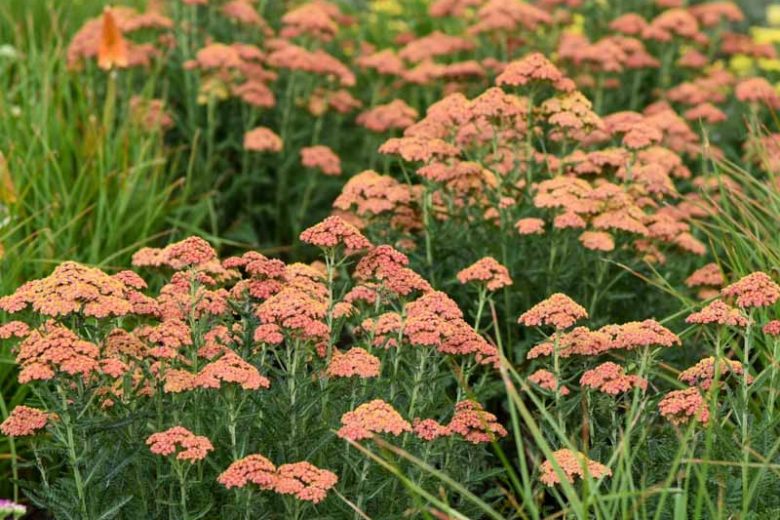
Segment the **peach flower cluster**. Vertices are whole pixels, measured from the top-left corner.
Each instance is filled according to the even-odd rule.
[[[343,245],[347,251],[359,251],[371,248],[371,243],[353,226],[339,217],[331,216],[319,223],[303,231],[299,237],[302,242],[322,248],[333,248]]]
[[[195,435],[185,428],[180,426],[176,426],[167,430],[150,435],[145,441],[152,453],[165,456],[176,454],[176,460],[189,461],[193,463],[204,459],[211,450],[215,449],[207,437]]]
[[[380,360],[375,356],[364,349],[359,347],[354,347],[343,353],[339,350],[335,350],[326,370],[327,375],[331,377],[340,377],[344,378],[353,377],[367,378],[378,377],[380,373]]]
[[[258,127],[244,134],[243,148],[249,151],[279,153],[283,148],[283,140],[274,131],[266,127]]]
[[[322,145],[306,147],[301,149],[300,153],[303,166],[321,171],[323,174],[333,176],[341,174],[341,162],[339,158],[329,147]]]
[[[88,267],[75,262],[65,262],[55,268],[51,275],[45,278],[28,282],[19,287],[13,294],[0,298],[0,309],[10,313],[17,313],[29,307],[35,312],[45,316],[60,317],[78,313],[97,318],[119,317],[136,312],[146,301],[137,289],[146,287],[145,281],[133,273],[125,272],[111,276],[96,268]]]
[[[638,376],[626,374],[623,367],[612,362],[605,362],[590,370],[584,372],[580,379],[580,384],[584,386],[607,394],[614,395],[629,391],[633,388],[638,388],[644,391],[647,387],[647,380]]]
[[[45,428],[50,418],[50,414],[44,411],[23,405],[20,405],[15,407],[4,421],[0,425],[0,432],[9,437],[19,437],[32,435]]]
[[[736,282],[723,288],[720,293],[725,297],[734,298],[738,306],[743,308],[764,307],[775,304],[780,298],[780,285],[773,281],[771,277],[765,273],[761,272],[754,272],[742,278]]]
[[[528,327],[550,326],[559,329],[565,329],[571,327],[578,321],[588,317],[587,311],[581,306],[564,294],[560,293],[555,293],[543,301],[538,303],[524,313],[518,318],[518,322]]]
[[[568,449],[563,449],[553,452],[553,459],[562,472],[564,477],[572,484],[576,478],[584,478],[588,477],[596,479],[600,479],[612,475],[612,471],[606,466],[598,462],[591,460],[584,454],[580,452]],[[547,460],[540,465],[540,481],[548,486],[552,486],[561,482],[558,471],[557,472],[551,460]]]
[[[218,482],[227,488],[242,488],[251,483],[257,486],[261,489],[294,496],[300,500],[318,503],[325,499],[329,490],[338,482],[338,477],[333,472],[319,468],[307,462],[300,462],[281,465],[277,468],[270,460],[260,454],[253,454],[233,462],[226,470],[219,475]]]
[[[658,405],[661,415],[674,425],[682,425],[694,420],[702,424],[706,424],[709,420],[709,410],[698,388],[694,387],[690,387],[683,390],[678,390],[672,391],[665,395]]]
[[[715,324],[732,326],[737,327],[744,327],[748,325],[748,320],[739,309],[729,306],[721,300],[715,300],[700,310],[689,315],[686,319],[686,323],[699,324]]]
[[[479,260],[470,266],[465,268],[457,273],[457,279],[462,284],[466,284],[472,282],[485,286],[490,291],[494,291],[508,286],[512,284],[512,280],[506,267],[501,264],[492,257],[486,257]]]
[[[743,365],[739,361],[722,358],[717,360],[713,357],[708,357],[701,360],[693,366],[683,371],[679,374],[678,379],[692,387],[696,386],[704,390],[708,390],[711,386],[715,378],[716,364],[718,368],[718,378],[722,381],[727,375],[731,374],[738,377],[745,377],[747,383],[752,383],[752,376],[746,374]]]
[[[382,433],[398,436],[405,432],[412,431],[411,424],[402,417],[391,405],[380,399],[376,399],[358,406],[355,410],[345,413],[341,419],[341,427],[337,433],[339,437],[354,441],[358,441],[370,438],[375,434]]]

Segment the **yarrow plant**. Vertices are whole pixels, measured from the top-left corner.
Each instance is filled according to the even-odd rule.
[[[0,426],[4,436],[31,437],[43,485],[36,493],[43,506],[84,519],[112,508],[193,519],[204,511],[222,511],[221,516],[251,518],[268,508],[301,518],[316,513],[321,504],[347,515],[355,507],[375,517],[394,518],[413,505],[393,494],[391,501],[369,499],[376,479],[390,478],[343,439],[366,444],[382,437],[396,441],[428,462],[476,484],[490,456],[483,447],[508,434],[497,418],[474,399],[485,393],[485,386],[498,361],[498,351],[465,322],[456,304],[407,267],[407,257],[389,246],[374,247],[357,229],[335,216],[301,233],[303,242],[322,249],[325,265],[288,264],[252,251],[222,261],[206,241],[193,237],[161,249],[143,248],[132,257],[136,268],[166,273],[157,292],[149,292],[144,278],[134,270],[112,274],[71,262],[58,266],[49,277],[27,283],[0,301],[0,308],[21,318],[2,325],[0,336],[15,341],[21,380],[30,383],[40,409],[18,405]],[[474,378],[466,399],[450,366],[463,361]],[[123,484],[104,486],[90,474],[105,478],[117,471]],[[426,475],[418,474],[418,485],[425,485]],[[69,489],[67,496],[57,495],[57,489]],[[114,468],[116,456],[127,461]]]
[[[132,1],[133,6],[101,6],[75,31],[47,23],[22,24],[13,5],[0,18],[15,38],[1,49],[0,255],[7,266],[0,332],[7,356],[0,377],[18,375],[19,386],[2,379],[1,430],[13,478],[0,481],[0,493],[22,486],[32,504],[57,518],[775,518],[778,514],[779,257],[775,227],[780,210],[779,35],[774,28],[746,28],[756,13],[744,13],[735,2],[659,0],[653,2],[584,2],[580,0]],[[117,271],[133,250],[170,236],[171,245],[142,248],[133,255],[133,270]],[[175,240],[200,228],[226,255],[223,259],[206,239]],[[81,12],[52,2],[52,21]],[[39,49],[33,43],[40,24],[54,49]],[[74,258],[51,268],[41,258]],[[162,172],[171,187],[147,181]]]

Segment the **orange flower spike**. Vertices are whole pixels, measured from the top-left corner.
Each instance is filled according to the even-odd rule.
[[[110,70],[115,67],[124,68],[128,66],[128,51],[127,44],[117,24],[112,11],[111,7],[106,7],[103,14],[103,20],[98,51],[98,66],[104,70]]]

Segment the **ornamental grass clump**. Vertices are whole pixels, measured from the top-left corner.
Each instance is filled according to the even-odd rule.
[[[360,453],[358,446],[385,438],[476,487],[491,455],[484,447],[508,434],[497,418],[478,404],[498,360],[498,351],[465,322],[456,304],[407,267],[408,258],[390,246],[373,246],[357,229],[335,216],[302,232],[301,240],[322,250],[324,265],[286,264],[253,251],[221,261],[209,243],[195,236],[162,248],[142,248],[132,258],[137,270],[113,274],[72,262],[63,263],[46,278],[30,282],[0,300],[0,308],[20,318],[2,326],[2,337],[13,342],[21,380],[29,383],[35,408],[19,404],[0,425],[3,435],[29,438],[41,479],[32,496],[53,513],[91,519],[110,511],[144,512],[150,517],[193,518],[215,514],[225,518],[252,518],[269,509],[302,518],[320,514],[351,515],[355,508],[376,518],[396,518],[414,504],[397,493],[371,498],[376,485],[397,486],[391,476]],[[460,363],[469,367],[470,389],[466,399],[451,367]],[[399,457],[397,461],[422,487],[432,480]]]

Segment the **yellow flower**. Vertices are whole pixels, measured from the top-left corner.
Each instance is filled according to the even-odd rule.
[[[220,80],[218,78],[212,77],[204,80],[201,84],[197,98],[197,103],[203,105],[208,104],[211,99],[220,100],[224,100],[231,96],[227,86]]]
[[[765,71],[780,72],[780,60],[776,59],[758,59],[758,66],[760,69]]]
[[[760,27],[751,27],[750,31],[753,39],[757,43],[763,44],[764,43],[780,43],[780,28]]]
[[[751,57],[744,55],[736,55],[731,58],[729,63],[729,67],[731,71],[739,75],[744,75],[750,72],[753,67],[753,60]]]
[[[771,5],[767,6],[766,15],[767,20],[770,26],[780,26],[780,5]]]
[[[406,21],[400,20],[393,20],[388,23],[388,27],[394,32],[401,33],[405,32],[409,30],[409,26]]]
[[[574,14],[571,24],[565,28],[565,31],[573,34],[580,35],[584,34],[584,17],[580,14]]]
[[[397,16],[403,14],[403,7],[398,0],[375,0],[371,5],[371,10],[376,13],[382,13],[393,16]]]

